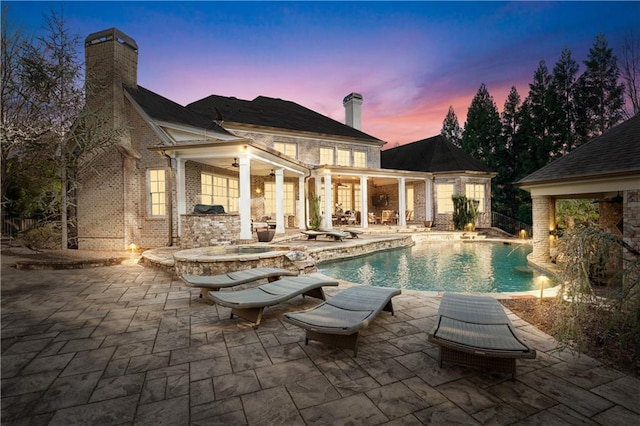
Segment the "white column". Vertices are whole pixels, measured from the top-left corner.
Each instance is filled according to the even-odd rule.
[[[239,190],[240,194],[239,201],[240,227],[240,240],[248,240],[252,238],[251,221],[251,215],[250,170],[250,159],[246,157],[239,157]]]
[[[361,206],[361,225],[364,229],[368,227],[368,206],[367,202],[368,198],[367,176],[360,176],[360,184]]]
[[[433,221],[433,179],[429,178],[425,180],[425,207],[426,211],[425,220],[434,222]]]
[[[398,225],[402,226],[406,226],[406,196],[405,177],[399,178],[398,186],[399,198]]]
[[[181,236],[182,224],[181,215],[186,214],[186,197],[185,192],[186,188],[185,177],[185,166],[186,160],[180,158],[176,158],[176,194],[178,221],[177,219],[178,227],[178,236]]]
[[[276,227],[275,231],[280,234],[285,232],[284,219],[284,190],[283,169],[275,169],[275,189],[276,197],[275,201],[276,209]]]
[[[308,214],[304,213],[308,211],[306,208],[307,204],[305,188],[305,177],[300,175],[298,186],[299,191],[298,198],[299,199],[298,206],[298,211],[297,216],[300,230],[305,230],[307,227]]]
[[[324,174],[324,208],[323,225],[323,229],[327,230],[332,229],[332,213],[333,209],[332,207],[333,203],[332,190],[332,179],[330,174]]]

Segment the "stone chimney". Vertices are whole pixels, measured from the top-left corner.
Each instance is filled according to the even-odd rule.
[[[361,131],[361,106],[363,102],[363,96],[358,93],[353,92],[347,96],[343,100],[343,105],[345,108],[345,124],[354,128]]]

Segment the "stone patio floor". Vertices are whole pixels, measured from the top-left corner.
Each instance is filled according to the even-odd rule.
[[[200,291],[187,287],[169,271],[132,264],[76,270],[17,270],[9,265],[17,259],[3,255],[1,299],[2,424],[101,425],[216,425],[255,425],[500,424],[535,425],[588,424],[621,425],[640,424],[640,381],[588,358],[557,349],[554,339],[509,313],[524,340],[539,353],[535,360],[519,360],[516,380],[511,382],[509,374],[486,372],[453,365],[438,366],[438,350],[427,341],[440,299],[410,290],[393,299],[396,316],[383,312],[362,334],[357,358],[350,352],[312,341],[305,347],[302,330],[278,320],[283,312],[313,306],[317,300],[300,298],[266,311],[262,326],[254,330],[244,319],[229,319],[229,310],[211,305],[198,297]],[[330,296],[348,283],[326,290]]]

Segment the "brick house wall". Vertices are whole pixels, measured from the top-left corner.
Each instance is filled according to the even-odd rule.
[[[114,29],[90,35],[85,44],[85,56],[88,86],[102,89],[88,93],[87,103],[90,107],[100,103],[111,106],[113,127],[125,127],[126,131],[122,138],[103,154],[91,170],[81,177],[81,187],[78,193],[78,248],[88,250],[125,250],[133,243],[142,248],[164,246],[171,241],[167,217],[150,218],[148,214],[147,183],[147,171],[151,168],[163,168],[167,170],[168,164],[167,159],[147,150],[146,146],[160,143],[159,138],[128,101],[124,94],[123,85],[137,87],[137,63],[138,55],[136,42]],[[177,224],[175,213],[172,220]]]

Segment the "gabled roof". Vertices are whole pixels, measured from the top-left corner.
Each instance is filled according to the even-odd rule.
[[[461,149],[454,145],[441,135],[432,137],[393,148],[381,152],[381,167],[387,169],[396,169],[427,172],[455,172],[470,171],[491,173],[488,167]]]
[[[307,132],[360,139],[368,141],[382,143],[379,139],[290,101],[260,96],[251,101],[230,97],[212,95],[185,106],[190,110],[210,119],[215,120],[232,122],[273,128]]]
[[[126,91],[145,112],[149,116],[154,119],[171,123],[187,125],[214,131],[228,135],[231,135],[223,128],[215,123],[213,119],[207,119],[196,113],[174,102],[138,85],[136,88],[129,87],[125,87]]]
[[[590,140],[573,151],[525,177],[516,183],[524,185],[553,181],[572,180],[602,176],[615,175],[640,172],[640,113],[630,119],[610,129],[603,134]]]

